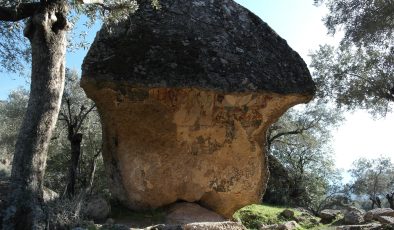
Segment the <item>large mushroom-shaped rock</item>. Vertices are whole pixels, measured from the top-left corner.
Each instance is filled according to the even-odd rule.
[[[234,211],[248,204],[259,202],[265,189],[269,174],[264,146],[267,127],[290,107],[311,100],[315,87],[305,63],[269,26],[249,11],[231,0],[213,0],[209,1],[193,0],[160,0],[161,10],[152,9],[150,1],[142,1],[139,10],[126,21],[115,25],[104,26],[98,34],[84,61],[81,85],[97,105],[102,120],[104,148],[103,155],[113,195],[131,209],[152,209],[179,201],[197,202],[227,217],[231,216]]]

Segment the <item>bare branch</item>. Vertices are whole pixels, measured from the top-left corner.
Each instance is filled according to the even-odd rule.
[[[8,21],[15,22],[33,16],[34,13],[38,10],[41,5],[42,4],[38,2],[34,2],[32,3],[21,3],[15,6],[11,7],[4,7],[0,6],[0,21]]]
[[[79,124],[77,124],[76,131],[78,131],[81,127],[83,122],[86,118],[89,113],[97,106],[93,105],[80,117],[79,122]],[[82,112],[82,109],[81,110]]]

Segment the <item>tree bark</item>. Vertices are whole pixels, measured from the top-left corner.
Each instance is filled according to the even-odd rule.
[[[48,145],[57,119],[64,86],[65,70],[65,63],[67,24],[66,16],[68,11],[66,1],[54,0],[42,4],[40,9],[30,18],[25,30],[25,36],[30,40],[32,51],[32,64],[30,98],[27,109],[17,141],[16,146],[12,169],[11,179],[14,191],[10,196],[8,205],[3,222],[3,229],[47,229],[46,225],[47,217],[45,205],[43,201],[43,179],[45,171]]]
[[[69,181],[67,185],[67,189],[66,192],[69,197],[71,197],[75,195],[75,188],[77,176],[77,170],[81,153],[81,149],[82,135],[81,133],[77,133],[77,134],[72,136],[69,139],[71,146],[71,161],[69,167]]]
[[[394,193],[393,191],[390,195],[390,193],[386,194],[386,198],[389,204],[391,209],[394,209]]]

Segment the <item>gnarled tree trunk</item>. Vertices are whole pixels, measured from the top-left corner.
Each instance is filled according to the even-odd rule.
[[[47,229],[46,222],[47,216],[43,199],[43,179],[45,170],[47,154],[47,150],[51,135],[57,119],[64,86],[65,70],[65,61],[67,25],[66,15],[68,11],[66,1],[56,0],[51,1],[46,1],[34,14],[30,19],[25,31],[25,36],[30,40],[32,51],[32,64],[30,97],[27,110],[17,141],[13,163],[11,179],[14,191],[10,196],[8,207],[3,222],[3,229]]]
[[[68,138],[71,144],[71,161],[69,167],[69,176],[66,193],[70,197],[74,196],[75,194],[75,188],[77,176],[77,170],[81,153],[81,147],[82,137],[83,137],[81,133],[78,133]]]
[[[392,192],[387,194],[386,193],[386,198],[389,204],[391,209],[394,209],[394,192]]]

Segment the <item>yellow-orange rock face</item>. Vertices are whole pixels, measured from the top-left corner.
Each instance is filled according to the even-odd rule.
[[[155,208],[170,204],[180,200],[190,202],[198,202],[224,216],[229,217],[238,209],[248,204],[259,202],[269,176],[264,145],[266,128],[293,105],[310,100],[309,96],[274,94],[270,93],[224,94],[212,91],[189,88],[176,89],[164,88],[133,88],[125,86],[114,90],[110,87],[97,87],[93,84],[83,80],[82,84],[87,93],[97,104],[103,124],[104,152],[104,161],[110,177],[110,187],[113,194],[130,208],[138,210]]]

